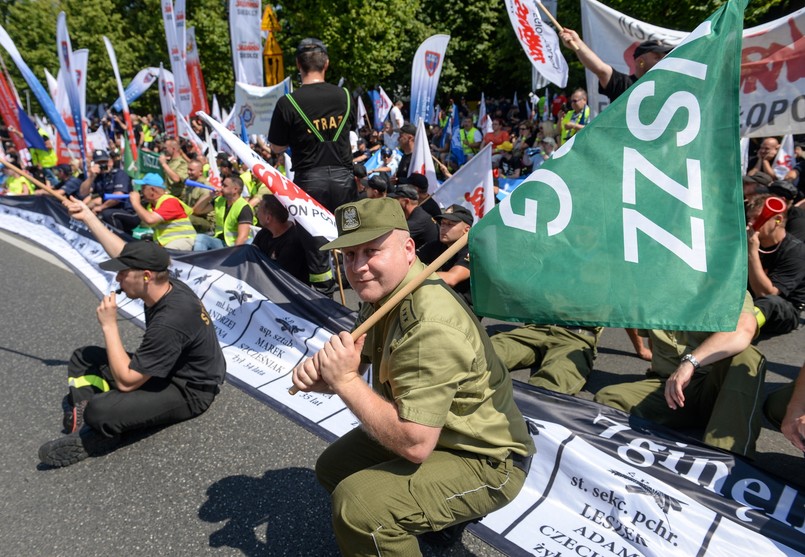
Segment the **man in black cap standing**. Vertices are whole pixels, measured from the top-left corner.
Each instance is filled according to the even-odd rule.
[[[336,207],[354,199],[352,156],[349,140],[349,131],[355,128],[357,112],[351,94],[345,89],[325,82],[325,74],[330,64],[326,47],[319,39],[308,38],[301,41],[296,52],[296,62],[301,76],[302,86],[278,100],[268,134],[268,139],[275,154],[280,154],[290,147],[295,184],[333,213]],[[317,250],[327,240],[312,237],[301,229],[312,287],[325,292],[334,290],[335,284],[328,253]]]
[[[426,243],[433,241],[438,241],[439,234],[439,230],[432,217],[419,206],[419,197],[417,189],[413,185],[407,184],[402,184],[392,189],[388,192],[387,197],[396,199],[399,203],[406,218],[411,237],[414,241],[417,250],[421,249]]]
[[[597,56],[581,39],[576,31],[566,28],[559,35],[564,45],[575,52],[580,62],[599,79],[599,93],[606,95],[612,102],[627,90],[634,83],[654,66],[674,48],[655,40],[644,41],[637,46],[633,54],[635,66],[634,75],[626,75],[616,70]]]
[[[140,347],[132,354],[125,350],[118,329],[115,291],[103,298],[96,313],[104,336],[105,347],[88,346],[77,349],[72,355],[68,364],[69,406],[63,422],[67,435],[44,444],[38,451],[43,463],[53,466],[68,466],[93,455],[106,453],[117,445],[120,434],[137,429],[167,425],[193,418],[203,413],[212,403],[224,378],[226,366],[211,320],[200,300],[183,282],[169,280],[170,257],[163,247],[152,241],[134,241],[127,243],[107,229],[87,205],[72,198],[64,203],[73,217],[84,222],[112,259],[100,264],[102,269],[116,272],[120,290],[130,298],[143,300],[146,328]]]

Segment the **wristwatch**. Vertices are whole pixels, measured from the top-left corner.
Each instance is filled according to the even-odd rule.
[[[700,363],[695,356],[694,357],[692,353],[688,353],[690,354],[687,354],[681,358],[681,362],[687,361],[691,363],[694,369],[694,371],[697,370],[701,367]]]

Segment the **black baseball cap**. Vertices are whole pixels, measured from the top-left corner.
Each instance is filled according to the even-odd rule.
[[[106,150],[100,149],[94,149],[92,157],[93,162],[106,161],[110,160],[109,154]]]
[[[474,219],[473,214],[468,209],[461,205],[453,204],[442,213],[433,218],[439,223],[442,219],[455,222],[463,222],[471,226],[473,225]]]
[[[302,54],[315,51],[322,51],[326,56],[327,52],[327,48],[325,44],[320,40],[316,38],[306,38],[299,42],[296,52],[296,56],[300,56]]]
[[[409,175],[406,182],[408,184],[415,186],[419,191],[424,193],[428,191],[429,186],[428,181],[426,176],[422,174],[413,172]]]
[[[391,198],[406,198],[412,200],[418,200],[418,192],[415,186],[410,185],[406,184],[398,185],[398,186],[387,194]]]
[[[158,272],[167,270],[170,264],[170,257],[167,251],[161,245],[149,240],[134,240],[126,244],[123,248],[119,256],[99,264],[100,268],[104,270],[116,272],[127,269],[147,270]]]
[[[768,190],[772,195],[785,198],[790,201],[796,199],[798,192],[797,188],[791,182],[784,180],[775,180],[768,186]]]
[[[657,40],[649,40],[641,43],[637,46],[633,54],[633,58],[636,59],[640,56],[647,53],[652,52],[663,55],[666,55],[673,50],[674,47],[664,44]]]

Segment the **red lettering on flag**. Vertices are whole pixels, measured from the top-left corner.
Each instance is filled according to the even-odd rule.
[[[805,50],[805,38],[802,32],[797,28],[795,18],[791,18],[787,21],[791,34],[791,43],[787,45],[776,43],[770,44],[768,48],[748,46],[743,49],[742,54],[740,85],[743,93],[752,93],[757,90],[758,82],[769,92],[777,91],[779,78],[784,65],[786,69],[786,77],[789,83],[793,83],[805,77],[805,65],[802,54]]]
[[[517,31],[520,38],[528,47],[529,54],[532,59],[541,63],[545,64],[545,56],[542,48],[541,37],[535,33],[528,19],[529,12],[528,7],[523,4],[518,0],[513,0],[516,7],[516,14],[519,25]]]
[[[484,214],[485,199],[483,185],[476,187],[471,193],[465,193],[464,196],[465,200],[471,203],[475,213],[478,218],[482,218]]]

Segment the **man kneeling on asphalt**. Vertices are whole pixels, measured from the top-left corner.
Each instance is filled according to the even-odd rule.
[[[118,330],[116,296],[114,292],[102,299],[97,311],[106,347],[90,346],[77,349],[68,363],[69,406],[63,422],[67,435],[44,444],[39,450],[40,461],[51,466],[68,466],[93,455],[106,453],[117,445],[121,434],[137,429],[168,425],[196,417],[206,411],[215,397],[224,378],[226,366],[211,320],[200,300],[183,282],[169,280],[170,257],[163,247],[152,241],[134,241],[126,243],[105,227],[85,204],[72,198],[65,203],[73,218],[84,222],[112,259],[101,263],[101,269],[116,272],[121,291],[132,299],[140,299],[144,302],[146,328],[141,345],[134,354],[126,353]]]
[[[326,448],[315,466],[318,479],[332,495],[333,528],[343,555],[420,555],[417,535],[430,533],[429,542],[446,543],[457,539],[466,524],[506,505],[523,488],[534,447],[524,419],[514,403],[511,377],[496,355],[485,331],[464,302],[433,273],[355,343],[346,331],[332,337],[319,352],[293,369],[294,385],[302,391],[335,392],[362,423]],[[363,303],[358,320],[363,322],[426,268],[417,258],[400,203],[393,199],[366,199],[338,207],[335,215],[339,237],[320,249],[343,249],[347,278]],[[361,377],[368,364],[372,364],[371,386]],[[431,535],[448,532],[445,537]]]

